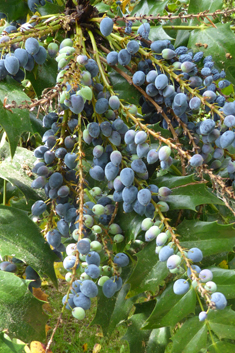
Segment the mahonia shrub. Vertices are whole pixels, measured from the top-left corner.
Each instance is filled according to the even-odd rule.
[[[124,339],[128,341],[130,352],[191,352],[233,352],[235,323],[234,300],[235,296],[234,233],[235,147],[234,44],[233,8],[226,8],[221,1],[125,1],[100,1],[70,0],[66,1],[11,0],[0,3],[0,121],[1,131],[0,282],[1,333],[0,347],[10,347],[12,352],[19,348],[13,338],[29,343],[35,340],[46,343],[45,327],[48,317],[36,295],[45,280],[57,287],[56,265],[62,267],[67,285],[61,298],[61,314],[44,351],[48,353],[64,311],[70,311],[74,322],[84,319],[93,302],[98,306],[93,323],[102,326],[104,335],[110,335],[120,322],[125,322],[127,327]]]

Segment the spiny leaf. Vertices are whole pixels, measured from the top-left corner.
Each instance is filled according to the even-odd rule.
[[[155,292],[159,284],[166,278],[169,273],[165,263],[159,261],[158,257],[155,253],[155,249],[156,245],[154,241],[146,244],[143,250],[136,254],[138,261],[136,266],[131,276],[128,281],[129,284],[131,284],[131,291],[129,295],[135,295],[142,292],[147,291],[151,291]]]
[[[38,227],[25,213],[25,212],[14,208],[0,205],[0,234],[1,248],[0,252],[1,256],[12,255],[32,266],[41,276],[46,275],[52,280],[55,285],[57,285],[57,281],[54,270],[53,264],[58,258],[53,252],[45,241]]]
[[[151,315],[147,320],[143,327],[145,329],[149,329],[158,328],[166,326],[172,326],[176,325],[176,323],[180,321],[186,316],[190,313],[194,312],[196,304],[196,294],[194,289],[192,288],[185,294],[181,296],[177,295],[173,292],[173,283],[167,287],[159,298],[158,297],[157,303]]]
[[[177,228],[177,233],[180,234],[180,240],[181,244],[184,248],[189,249],[193,247],[197,247],[200,249],[202,249],[204,257],[207,256],[220,253],[226,251],[231,251],[235,243],[235,235],[233,225],[222,225],[215,222],[205,222],[194,220],[184,220]]]
[[[200,322],[198,317],[193,317],[185,322],[183,325],[176,333],[172,338],[173,342],[172,352],[177,353],[199,353],[200,349],[206,347],[207,337],[207,328],[205,322]]]
[[[29,281],[23,280],[11,273],[0,271],[0,327],[2,330],[7,329],[11,338],[13,337],[18,338],[25,342],[28,342],[35,339],[45,340],[45,325],[48,319],[47,315],[43,312],[42,307],[43,302],[40,301],[35,298],[28,289]]]

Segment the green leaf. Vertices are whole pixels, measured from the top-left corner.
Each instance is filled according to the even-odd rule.
[[[208,347],[208,353],[216,353],[220,352],[227,353],[234,353],[235,349],[235,345],[227,342],[218,341]]]
[[[30,112],[30,118],[32,129],[34,133],[38,133],[42,136],[44,134],[47,129],[46,128],[42,126],[42,120],[39,119],[41,118],[36,118],[36,114],[35,114],[32,112]]]
[[[104,335],[111,334],[119,322],[127,319],[129,313],[136,299],[136,297],[125,299],[130,286],[128,284],[124,284],[120,291],[119,291],[111,298],[106,298],[103,293],[100,286],[99,291],[96,315],[94,319],[91,324],[93,325],[96,324],[101,326],[103,331]]]
[[[43,6],[41,6],[37,7],[37,11],[42,15],[40,16],[50,15],[60,13],[64,11],[64,6],[59,6],[59,5],[55,3],[51,3],[47,1],[46,0],[46,4]]]
[[[219,9],[222,9],[223,5],[223,0],[190,0],[188,9],[188,13],[192,13],[194,14],[199,13],[204,11],[213,12],[214,12]]]
[[[207,319],[209,322],[210,327],[213,332],[217,335],[219,339],[226,338],[230,339],[234,339],[235,335],[235,313],[232,309],[228,308],[226,308],[222,310],[211,310],[209,311]]]
[[[170,188],[174,188],[191,183],[195,183],[194,174],[190,174],[192,175],[184,176],[174,176],[169,175],[161,177],[156,178],[155,180],[156,184],[159,188],[163,186]]]
[[[127,213],[123,213],[123,206],[121,205],[120,204],[119,209],[117,215],[115,219],[115,223],[118,223],[122,230],[124,235],[124,241],[116,245],[117,247],[118,252],[119,252],[123,251],[126,245],[130,241],[132,241],[136,239],[141,230],[141,224],[143,219],[144,218],[139,215],[138,215],[134,212]]]
[[[0,205],[0,229],[1,255],[2,257],[8,255],[14,256],[27,263],[35,269],[41,276],[46,275],[51,279],[55,286],[57,286],[57,281],[53,266],[53,262],[58,259],[58,258],[50,248],[48,244],[45,241],[38,227],[25,213],[26,212],[17,209]]]
[[[173,283],[167,287],[159,298],[158,297],[157,303],[151,315],[147,320],[143,327],[146,329],[150,329],[176,325],[176,324],[189,314],[195,312],[196,300],[196,293],[194,288],[190,288],[190,290],[185,294],[181,296],[177,295],[173,292]]]
[[[113,89],[120,99],[122,99],[131,104],[133,104],[138,105],[139,99],[141,95],[142,94],[138,91],[137,91],[135,87],[129,84],[124,77],[123,77],[118,73],[114,70],[110,70],[109,72],[109,76]],[[129,74],[125,68],[121,67],[121,70]]]
[[[25,18],[28,11],[28,7],[26,3],[27,2],[16,0],[1,0],[0,5],[0,12],[6,13],[8,21],[9,22],[16,20],[20,18]]]
[[[157,123],[153,125],[148,125],[148,128],[151,129],[156,132],[160,132],[162,137],[169,138],[171,136],[171,132],[169,130],[165,129],[163,129],[159,124],[161,123]],[[150,141],[152,142],[156,142],[157,140],[152,136],[150,136]]]
[[[29,281],[23,280],[11,273],[0,271],[0,326],[1,330],[7,329],[11,338],[15,337],[25,342],[36,340],[41,341],[45,340],[45,325],[49,317],[44,312],[42,308],[43,302],[35,298],[28,289]]]
[[[13,342],[9,339],[7,339],[5,334],[3,333],[4,332],[0,333],[0,352],[7,353],[25,353],[24,347],[26,346],[23,344],[17,344]]]
[[[177,353],[198,353],[201,348],[206,348],[207,338],[207,330],[205,322],[200,322],[198,317],[193,317],[185,322],[183,325],[176,333],[172,338],[173,344],[172,352]]]
[[[0,173],[0,177],[8,181],[13,185],[14,185],[22,192],[25,197],[27,202],[31,199],[35,201],[41,199],[45,199],[45,193],[42,191],[36,191],[31,188],[32,179],[27,175],[27,172],[30,172],[32,167],[33,167],[33,163],[36,159],[33,154],[33,152],[28,150],[24,148],[18,147],[14,156],[13,160],[9,157],[5,158],[1,164]],[[4,144],[7,146],[9,144]]]
[[[158,26],[151,27],[149,38],[151,41],[162,40],[172,40],[173,38],[168,35],[162,27],[162,25]]]
[[[217,285],[217,291],[222,293],[227,297],[225,298],[230,299],[235,298],[235,270],[219,268],[217,267],[210,267],[211,272],[212,270],[213,276],[213,280]]]
[[[131,13],[131,15],[139,16],[140,15],[145,15],[162,14],[164,13],[164,10],[169,0],[162,1],[150,0],[142,0],[140,1],[139,1],[137,5],[136,5]]]
[[[128,283],[131,284],[131,290],[130,294],[133,295],[147,291],[151,291],[156,292],[158,285],[170,274],[167,268],[165,262],[160,262],[157,255],[155,254],[155,250],[156,244],[154,240],[153,242],[147,243],[143,250],[136,254],[138,261],[136,266],[132,274],[128,280]]]
[[[209,190],[205,184],[196,184],[192,185],[188,185],[176,188],[172,190],[172,194],[166,198],[166,201],[169,205],[171,210],[176,209],[188,209],[196,211],[196,206],[204,204],[218,204],[223,205],[224,203],[211,192]]]
[[[37,65],[32,72],[26,71],[26,79],[30,80],[35,91],[38,97],[40,97],[44,89],[50,87],[54,87],[56,83],[57,68],[57,64],[55,60],[49,57],[48,57],[46,61],[43,65]]]
[[[212,55],[215,66],[220,69],[224,69],[226,73],[226,78],[234,84],[235,84],[235,67],[233,63],[233,59],[226,59],[226,53],[230,53],[233,58],[235,57],[235,47],[233,44],[234,38],[234,34],[230,27],[230,23],[219,23],[216,24],[217,28],[209,27],[203,30],[196,30],[192,31],[190,37],[188,46],[194,50],[198,50],[196,43],[201,43],[209,45],[206,49],[204,47],[200,47],[200,51],[204,51],[205,55]]]
[[[128,328],[123,338],[122,339],[128,341],[130,349],[130,353],[150,353],[155,352],[160,353],[164,353],[165,347],[167,345],[169,338],[169,329],[165,328],[150,330],[142,330],[141,328],[143,324],[152,311],[155,304],[155,300],[134,305],[136,309],[135,313],[131,317],[128,322]]]
[[[29,101],[28,97],[17,84],[15,84],[4,82],[0,82],[0,124],[6,132],[10,145],[11,152],[11,156],[13,157],[20,137],[22,133],[26,131],[28,132],[32,132],[32,129],[29,117],[29,110],[16,108],[9,110],[5,109],[3,105],[4,103],[4,99],[7,98],[7,105],[14,101],[18,104],[20,104],[24,101]]]
[[[202,249],[204,257],[207,256],[224,252],[232,251],[232,249],[235,244],[235,235],[233,225],[222,225],[215,222],[203,222],[195,220],[184,220],[177,228],[177,233],[180,234],[180,243],[182,247],[189,249],[193,247],[197,247],[200,249]]]
[[[99,3],[95,5],[95,6],[99,12],[99,13],[103,13],[106,12],[107,14],[107,16],[112,17],[114,16],[113,12],[110,11],[110,5],[108,5],[102,2]]]

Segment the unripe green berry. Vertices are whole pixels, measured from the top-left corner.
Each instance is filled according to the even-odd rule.
[[[116,234],[113,239],[115,241],[113,242],[119,243],[123,241],[124,240],[124,236],[121,234]]]
[[[104,265],[101,269],[101,274],[106,276],[110,276],[112,274],[112,270],[110,266],[105,265],[105,267]]]
[[[154,223],[151,218],[146,218],[142,221],[141,226],[141,227],[143,231],[147,231],[148,229],[154,225]]]
[[[103,206],[99,204],[95,204],[97,205],[93,206],[92,211],[95,215],[100,216],[100,215],[104,214],[105,211],[104,206]]]
[[[98,281],[98,285],[102,287],[106,281],[110,279],[108,276],[104,276],[100,277]]]
[[[114,223],[112,223],[109,227],[109,233],[113,235],[114,235],[118,234],[122,232],[122,230],[118,224]]]
[[[91,279],[90,276],[89,276],[84,272],[80,275],[80,279],[83,280]]]
[[[65,280],[68,282],[70,282],[72,278],[72,273],[71,272],[67,272],[65,276]]]
[[[100,242],[96,241],[92,241],[90,244],[90,249],[93,251],[100,252],[102,249],[102,244]]]
[[[91,228],[92,230],[95,234],[101,234],[102,232],[102,228],[100,226],[96,225],[95,225]]]
[[[73,307],[72,314],[75,318],[79,320],[83,320],[85,317],[85,310],[83,308],[79,307],[75,307],[74,309]]]
[[[208,291],[212,293],[213,293],[217,291],[217,287],[216,283],[212,281],[208,281],[208,283],[207,281],[204,288]]]

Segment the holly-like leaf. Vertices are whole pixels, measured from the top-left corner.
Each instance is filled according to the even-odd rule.
[[[151,315],[147,320],[143,327],[146,329],[151,329],[163,327],[168,326],[174,326],[185,317],[189,314],[194,312],[196,304],[196,291],[192,288],[185,294],[181,296],[177,295],[173,292],[173,283],[167,287],[159,298],[158,297],[157,303]]]
[[[18,344],[13,342],[7,337],[5,336],[7,335],[2,332],[0,334],[0,352],[7,353],[25,353],[24,347],[26,346],[23,344]]]
[[[156,26],[150,29],[149,39],[152,41],[161,40],[172,40],[173,38],[168,35],[162,27],[162,25],[158,26]]]
[[[180,242],[182,247],[189,249],[193,247],[197,247],[200,249],[202,249],[204,257],[207,256],[224,252],[232,251],[232,249],[235,244],[235,234],[234,230],[233,225],[222,225],[215,222],[203,222],[195,220],[184,220],[177,228],[177,233],[180,234]]]
[[[64,11],[64,6],[61,6],[53,2],[54,3],[49,2],[46,0],[46,4],[43,6],[39,6],[37,7],[37,11],[39,12],[41,16],[50,15],[60,13]]]
[[[18,147],[14,156],[13,160],[8,155],[8,151],[4,149],[3,153],[1,153],[1,158],[4,160],[1,164],[0,173],[0,177],[6,180],[18,188],[22,192],[25,197],[27,202],[30,200],[34,200],[35,201],[41,199],[45,199],[45,193],[41,191],[36,191],[31,188],[31,184],[33,179],[28,175],[32,174],[30,169],[33,167],[33,163],[36,159],[33,154],[33,152],[28,150],[24,148]],[[7,143],[3,147],[10,147]]]
[[[159,284],[168,276],[169,272],[166,266],[166,262],[160,262],[158,259],[158,255],[155,254],[156,243],[154,241],[150,243],[147,243],[144,249],[136,254],[138,261],[136,266],[133,272],[128,281],[129,284],[131,284],[131,290],[130,294],[133,295],[146,291],[150,291],[155,292]]]
[[[7,329],[11,338],[15,337],[25,342],[28,342],[35,339],[44,340],[45,338],[45,325],[48,319],[47,315],[43,312],[42,308],[43,302],[35,298],[28,289],[29,281],[23,280],[11,273],[0,271],[0,328],[2,331]]]
[[[138,216],[135,212],[127,213],[123,213],[122,205],[120,205],[119,208],[117,215],[115,219],[115,223],[118,223],[122,230],[124,235],[124,241],[120,243],[117,244],[117,248],[118,252],[119,252],[123,251],[127,243],[136,239],[141,230],[141,223],[143,219],[144,218],[139,215]]]
[[[231,56],[233,58],[235,57],[235,48],[233,44],[234,37],[234,33],[230,28],[230,23],[216,23],[216,28],[212,27],[205,28],[204,30],[195,30],[191,32],[189,41],[188,46],[195,51],[199,49],[197,49],[196,43],[200,43],[207,44],[207,48],[201,47],[200,46],[200,50],[205,52],[205,55],[212,55],[216,67],[220,69],[224,69],[226,73],[226,78],[234,84],[235,84],[235,67],[233,63],[233,59],[230,59],[225,56],[228,52]]]
[[[14,108],[8,109],[4,108],[4,104],[10,104],[13,100],[18,104],[16,105],[22,104],[23,101],[28,101],[29,99],[28,97],[17,84],[9,83],[1,81],[0,86],[0,124],[6,132],[10,145],[11,155],[13,158],[19,140],[22,133],[26,131],[29,132],[33,132],[32,129],[29,116],[29,110],[25,109]],[[10,7],[10,4],[7,5]]]
[[[170,175],[159,177],[153,181],[159,188],[164,186],[170,188],[175,188],[180,186],[185,185],[192,183],[195,183],[194,175],[192,173],[191,175],[183,176],[176,176]]]
[[[169,329],[165,328],[150,330],[142,330],[141,328],[143,324],[152,311],[155,304],[155,300],[144,302],[145,303],[136,304],[136,309],[134,315],[132,315],[128,322],[128,328],[123,338],[122,339],[128,341],[130,349],[130,353],[150,353],[152,352],[163,353],[168,342],[169,338]]]
[[[205,184],[196,184],[192,185],[188,185],[176,188],[172,190],[172,194],[166,198],[166,201],[169,205],[171,210],[176,209],[188,209],[196,211],[196,206],[204,204],[215,204],[224,205],[223,201],[222,201],[209,191]]]
[[[235,349],[235,345],[228,342],[217,341],[215,343],[208,347],[208,353],[216,353],[220,352],[227,353],[234,353]]]
[[[207,336],[207,328],[205,322],[200,322],[198,317],[193,317],[185,322],[183,325],[176,333],[172,338],[173,342],[172,352],[177,353],[198,353],[201,348],[206,348]]]
[[[138,105],[139,99],[141,95],[139,91],[135,89],[135,87],[129,84],[124,77],[122,77],[119,73],[114,70],[110,70],[109,72],[109,76],[113,89],[120,99],[123,99],[128,102],[132,104]],[[129,70],[128,72],[125,68],[121,67],[121,70],[125,72],[129,75]]]
[[[28,7],[26,3],[27,2],[16,0],[1,0],[0,5],[0,12],[6,13],[8,21],[9,22],[16,20],[20,18],[25,18],[26,15],[28,11]]]
[[[209,311],[207,319],[208,319],[211,330],[217,335],[219,339],[225,338],[230,339],[234,339],[235,335],[235,313],[232,309],[228,308],[226,308],[222,310],[211,310]]]
[[[227,299],[230,299],[235,298],[235,270],[221,268],[215,267],[210,268],[211,272],[212,270],[213,276],[213,281],[216,283],[217,287],[217,291],[223,293]]]
[[[32,72],[27,71],[26,74],[26,78],[31,82],[34,89],[38,97],[40,97],[44,89],[49,87],[53,88],[56,83],[57,68],[57,64],[55,60],[49,57],[48,57],[46,61],[43,65],[37,65]]]
[[[57,257],[45,241],[38,227],[25,213],[26,212],[17,209],[0,205],[0,238],[1,246],[0,253],[2,257],[7,255],[14,256],[27,263],[37,271],[41,276],[46,275],[51,279],[53,283],[57,286],[57,281],[54,270],[53,262],[59,259]]]
[[[142,0],[138,2],[138,3],[134,8],[131,14],[136,16],[143,15],[161,14],[163,14],[166,6],[169,1],[170,0],[163,0],[165,1],[159,0],[161,1],[149,0]]]
[[[96,315],[92,323],[93,324],[101,325],[104,335],[111,334],[115,328],[118,323],[122,320],[126,320],[131,309],[136,299],[135,297],[127,299],[125,299],[130,286],[128,284],[124,284],[120,291],[117,292],[114,296],[110,298],[106,298],[103,293],[100,286],[99,291],[97,309]]]
[[[214,12],[217,10],[222,8],[223,6],[223,0],[212,0],[214,1],[208,0],[190,0],[188,9],[188,13],[193,13],[193,14],[202,12],[206,11],[210,12]]]

